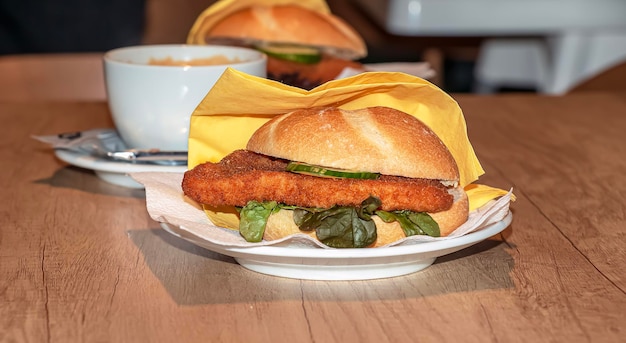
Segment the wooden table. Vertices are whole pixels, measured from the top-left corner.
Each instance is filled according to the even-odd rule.
[[[14,55],[0,56],[0,101],[30,101],[34,99],[72,101],[78,100],[83,101],[102,101],[106,100],[102,53],[52,53],[48,54]]]
[[[56,159],[50,149],[29,136],[112,126],[108,111],[104,102],[0,102],[0,120],[5,127],[0,138],[0,188],[4,199],[0,211],[0,342],[401,342],[623,342],[626,336],[626,93],[583,93],[561,97],[510,95],[494,97],[457,96],[467,118],[471,140],[487,172],[480,182],[494,186],[514,189],[518,199],[513,205],[514,223],[501,234],[465,250],[441,258],[425,271],[406,276],[372,281],[328,282],[285,279],[249,272],[231,259],[202,249],[164,232],[146,213],[143,191],[126,189],[104,183],[90,171],[69,166]]]

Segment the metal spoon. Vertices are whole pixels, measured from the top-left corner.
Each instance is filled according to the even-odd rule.
[[[99,152],[98,155],[114,161],[137,163],[146,163],[170,165],[182,165],[187,164],[187,151],[164,151],[152,149],[153,150],[145,150],[129,149],[131,150]]]

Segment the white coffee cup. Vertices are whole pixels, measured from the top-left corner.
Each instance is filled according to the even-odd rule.
[[[104,67],[106,88],[109,106],[115,126],[120,136],[129,148],[171,150],[187,151],[190,115],[219,78],[226,68],[230,67],[255,76],[265,77],[267,60],[265,55],[253,49],[226,46],[204,45],[145,45],[115,49],[107,52],[104,56]],[[206,65],[196,65],[216,56],[224,57],[229,61],[225,63]],[[163,65],[163,63],[173,62],[178,63],[183,61],[188,65]]]

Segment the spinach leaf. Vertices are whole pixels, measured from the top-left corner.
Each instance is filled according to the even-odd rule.
[[[240,219],[239,230],[241,235],[249,242],[260,242],[263,237],[268,218],[277,207],[278,205],[275,201],[267,202],[250,201],[240,210]]]
[[[316,230],[317,236],[319,240],[330,247],[341,248],[364,248],[371,244],[375,241],[377,236],[375,223],[371,220],[365,220],[359,217],[355,208],[344,207],[340,215],[332,220],[324,221]]]
[[[419,227],[421,231],[430,236],[435,237],[440,237],[440,229],[438,224],[429,214],[422,212],[417,212],[407,211],[409,220],[414,224]]]
[[[371,216],[375,214],[375,211],[383,204],[379,198],[371,196],[362,202],[360,207],[356,208],[359,217],[364,220],[371,220]]]
[[[377,210],[381,205],[380,199],[371,196],[356,207],[335,206],[329,209],[313,208],[306,208],[281,204],[274,202],[265,202],[251,201],[240,209],[240,234],[249,242],[260,242],[263,237],[268,218],[271,214],[283,209],[290,209],[294,211],[294,221],[300,230],[307,231],[315,230],[317,237],[322,243],[335,248],[362,248],[371,245],[377,238],[376,226],[371,217],[376,214],[385,222],[398,221],[406,236],[419,235],[428,235],[434,237],[440,237],[439,225],[426,213],[415,212],[406,210],[400,211],[387,211]]]
[[[316,230],[317,238],[323,243],[331,247],[340,248],[361,248],[370,245],[375,241],[377,236],[375,223],[370,219],[374,212],[380,205],[380,200],[371,196],[358,207],[348,207],[336,206],[327,210],[299,208],[294,211],[294,220],[300,229],[306,231]]]
[[[390,222],[397,221],[403,230],[406,236],[421,235],[428,235],[434,237],[440,237],[440,229],[437,223],[428,213],[420,212],[415,212],[406,210],[400,211],[395,211],[389,212],[380,210],[375,212],[382,220],[388,223]]]

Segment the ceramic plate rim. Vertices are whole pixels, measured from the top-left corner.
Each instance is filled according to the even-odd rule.
[[[121,162],[110,161],[103,158],[100,158],[83,153],[59,149],[55,149],[55,155],[61,160],[72,165],[91,170],[97,171],[117,173],[150,172],[183,172],[187,170],[187,166],[171,166],[147,164],[136,164]]]
[[[512,223],[512,213],[510,209],[506,216],[500,221],[493,223],[482,229],[459,237],[448,239],[403,246],[382,247],[367,249],[329,249],[274,246],[242,247],[227,246],[203,240],[199,242],[200,238],[181,236],[170,228],[174,224],[160,223],[162,228],[170,233],[213,251],[234,257],[249,256],[281,257],[286,258],[313,259],[324,259],[328,260],[343,259],[365,259],[415,255],[438,252],[475,244],[501,232]]]

